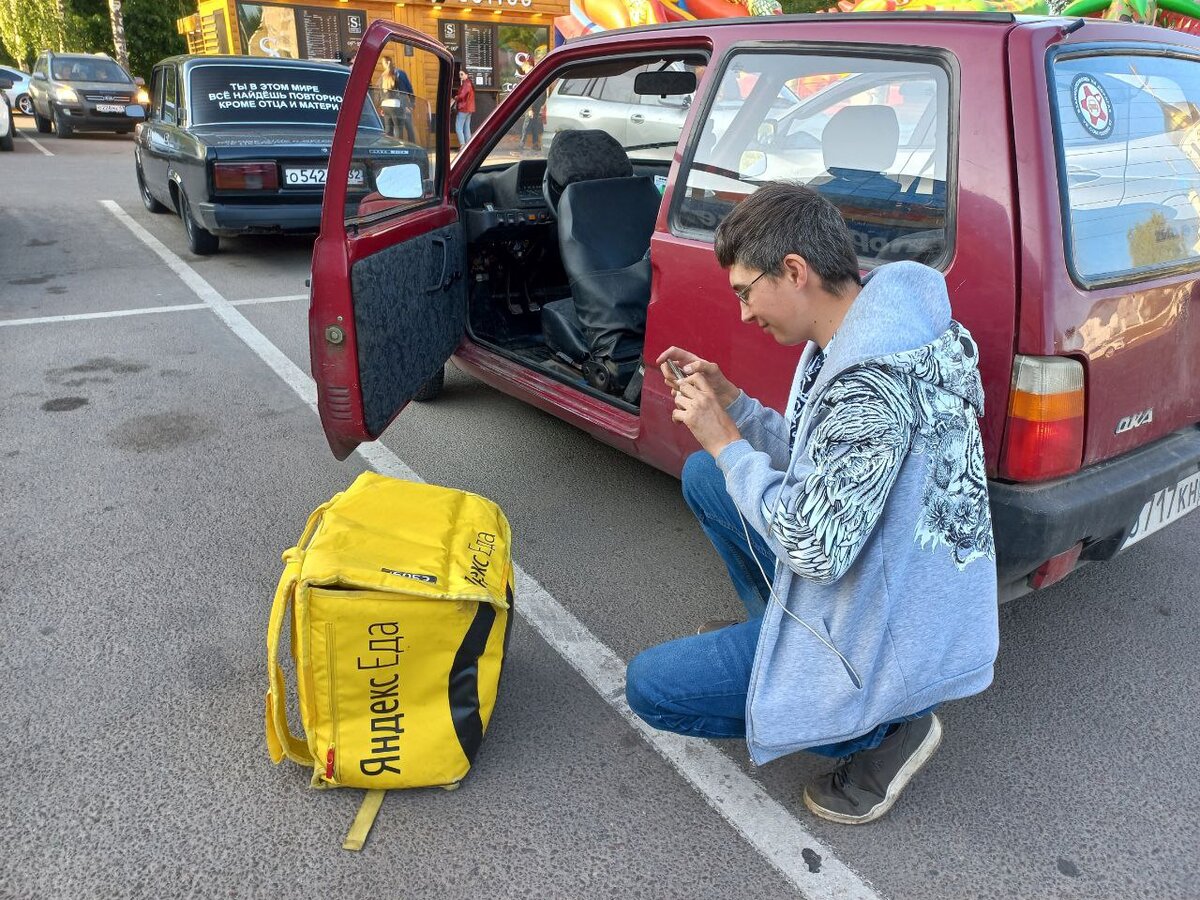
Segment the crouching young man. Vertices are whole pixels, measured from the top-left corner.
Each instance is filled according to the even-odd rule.
[[[657,360],[677,400],[673,418],[689,428],[703,449],[689,458],[683,472],[683,494],[722,558],[750,617],[745,623],[711,623],[698,633],[643,651],[627,667],[627,699],[634,712],[654,727],[697,737],[746,739],[752,759],[759,764],[801,750],[843,759],[836,769],[806,784],[804,802],[818,817],[858,825],[883,816],[942,740],[936,705],[982,691],[991,683],[999,639],[994,551],[980,432],[983,399],[975,341],[951,318],[944,278],[932,268],[906,261],[880,266],[862,283],[849,231],[835,207],[811,189],[779,183],[764,186],[736,207],[716,232],[716,255],[728,275],[744,324],[759,326],[782,346],[804,345],[784,416],[740,392],[712,363],[674,346]],[[667,360],[681,367],[685,378],[672,377]]]

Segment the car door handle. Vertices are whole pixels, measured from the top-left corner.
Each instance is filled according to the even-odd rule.
[[[591,117],[591,111],[585,108],[579,111],[579,116],[586,119]]]
[[[644,121],[644,115],[639,113],[631,115],[630,120],[635,124],[642,124]]]
[[[445,239],[438,237],[432,237],[431,242],[435,248],[440,247],[442,261],[440,273],[436,282],[426,288],[426,293],[430,293],[438,290],[443,290],[447,287],[446,272],[448,264],[448,253]]]

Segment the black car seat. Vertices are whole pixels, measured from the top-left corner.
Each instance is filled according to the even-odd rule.
[[[590,385],[611,393],[621,393],[639,365],[644,341],[646,311],[650,298],[651,272],[648,250],[661,200],[652,178],[635,176],[629,159],[619,142],[604,130],[577,130],[556,133],[548,153],[544,187],[545,198],[557,216],[560,252],[573,296],[542,307],[542,328],[548,347],[581,367]]]

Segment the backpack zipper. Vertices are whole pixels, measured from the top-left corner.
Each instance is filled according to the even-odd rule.
[[[330,714],[332,727],[332,738],[327,751],[325,769],[325,779],[332,783],[336,783],[337,764],[336,751],[336,745],[338,738],[338,720],[337,711],[336,680],[335,627],[333,622],[327,622],[325,626],[326,638],[327,663],[328,669]]]

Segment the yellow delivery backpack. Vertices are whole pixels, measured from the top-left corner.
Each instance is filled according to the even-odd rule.
[[[366,473],[312,514],[297,545],[284,553],[285,570],[275,595],[268,632],[267,743],[276,764],[284,757],[313,768],[312,787],[358,787],[370,791],[345,847],[359,850],[386,790],[427,786],[456,787],[470,768],[494,710],[514,596],[510,526],[498,506],[483,497],[456,490]],[[280,637],[289,618],[291,653],[295,663],[299,712],[305,737],[294,736],[287,723],[285,675],[278,658]]]

